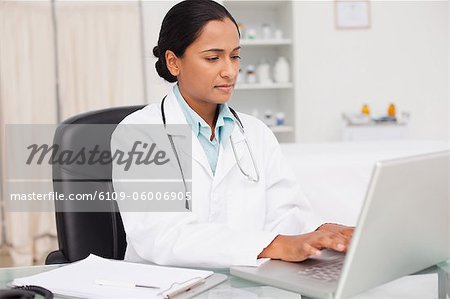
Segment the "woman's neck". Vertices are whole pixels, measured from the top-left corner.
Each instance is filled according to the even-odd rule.
[[[218,104],[208,102],[204,101],[194,100],[187,96],[183,92],[181,88],[182,87],[179,87],[180,91],[180,93],[185,100],[189,107],[193,109],[211,128],[213,132],[214,130],[216,119],[217,108]]]

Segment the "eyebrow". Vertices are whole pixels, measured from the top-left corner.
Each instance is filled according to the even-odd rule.
[[[219,53],[226,51],[223,49],[212,48],[214,49],[210,49],[206,50],[200,52],[202,53],[207,52],[221,52]],[[240,46],[237,47],[232,50],[232,52],[240,49],[242,47]]]

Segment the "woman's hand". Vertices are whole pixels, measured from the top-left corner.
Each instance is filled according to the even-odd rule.
[[[312,256],[318,256],[322,253],[320,250],[328,248],[341,252],[346,252],[350,243],[354,228],[335,224],[324,224],[315,231],[307,234],[291,236],[279,235],[272,241],[272,243],[261,252],[258,258],[267,258],[285,260],[283,261],[297,262],[305,260]]]
[[[322,224],[317,230],[317,231],[326,230],[324,231],[329,231],[334,233],[339,234],[343,236],[351,239],[353,235],[354,229],[354,227],[350,227],[338,224],[328,223],[324,224]]]

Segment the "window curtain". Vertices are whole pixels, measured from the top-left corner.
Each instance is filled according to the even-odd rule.
[[[140,25],[139,2],[133,2],[86,2],[56,2],[59,71],[60,85],[61,117],[64,119],[78,113],[113,106],[140,104],[144,103],[143,60]]]
[[[0,204],[5,197],[5,138],[4,134],[5,124],[47,124],[56,123],[81,112],[115,106],[141,104],[145,103],[143,61],[139,2],[54,2],[55,19],[52,13],[52,5],[50,1],[0,1],[0,178]],[[57,248],[54,213],[7,213],[1,212],[0,216],[4,229],[0,235],[1,249],[7,249],[13,263],[5,261],[0,249],[0,265],[29,265],[43,262],[48,252]]]
[[[55,75],[53,31],[50,2],[40,2],[0,1],[0,151],[1,155],[0,166],[2,180],[3,200],[5,200],[5,178],[7,169],[5,163],[5,124],[51,124],[57,122],[55,86]],[[2,211],[2,230],[2,242],[3,254],[6,250],[12,259],[13,265],[27,265],[42,262],[49,251],[57,248],[54,213],[30,213],[26,212],[6,213]],[[4,254],[0,263],[6,263]]]

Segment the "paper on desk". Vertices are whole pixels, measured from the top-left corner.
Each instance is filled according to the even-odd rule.
[[[152,265],[132,263],[105,259],[91,254],[90,256],[83,260],[57,269],[35,275],[22,278],[18,278],[13,281],[13,285],[36,285],[44,287],[56,294],[67,296],[80,297],[89,299],[116,298],[131,298],[141,299],[162,298],[162,296],[157,294],[166,289],[169,289],[174,282],[184,282],[197,277],[206,278],[214,273],[211,271],[195,270],[182,268],[164,267]],[[138,284],[154,285],[160,287],[160,289],[154,289],[130,287],[117,287],[96,285],[94,281],[99,279],[106,280],[128,282],[132,282]]]

